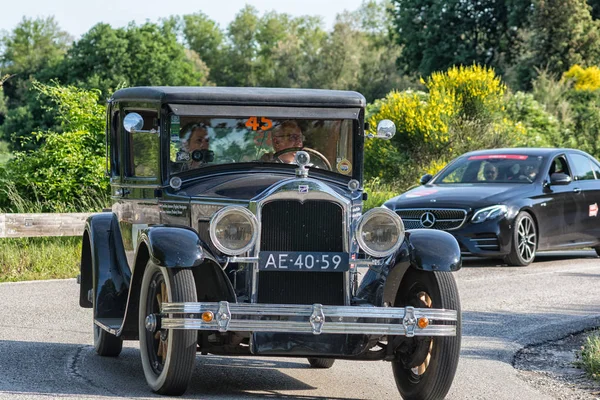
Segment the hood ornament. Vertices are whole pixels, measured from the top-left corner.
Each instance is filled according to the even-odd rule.
[[[310,156],[307,152],[303,151],[298,151],[295,155],[293,163],[298,165],[298,167],[295,171],[297,178],[304,178],[308,177],[308,170],[306,167],[310,162]]]

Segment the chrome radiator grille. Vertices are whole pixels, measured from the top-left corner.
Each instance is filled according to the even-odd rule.
[[[396,209],[395,211],[402,219],[406,229],[411,229],[428,228],[442,230],[448,230],[446,231],[457,229],[463,225],[465,221],[467,212],[463,209],[448,209],[426,208],[421,208],[419,209]]]
[[[261,213],[261,230],[260,247],[262,251],[344,252],[343,237],[343,210],[338,204],[327,201],[315,200],[302,203],[292,200],[279,200],[264,204]],[[311,304],[344,305],[344,285],[343,273],[335,272],[295,272],[263,271],[258,274],[258,303],[296,304]]]

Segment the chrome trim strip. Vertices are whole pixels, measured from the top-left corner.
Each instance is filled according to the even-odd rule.
[[[456,325],[440,325],[430,324],[425,328],[418,327],[417,320],[423,316],[432,321],[457,321],[458,315],[457,310],[404,307],[406,308],[345,306],[300,305],[230,303],[223,301],[218,303],[163,303],[161,312],[166,315],[161,320],[161,328],[168,329],[216,330],[223,332],[228,331],[310,333],[317,335],[323,333],[369,334],[377,335],[436,336],[456,336]],[[267,316],[304,318],[304,321],[268,320],[260,319]],[[211,311],[215,317],[211,322],[205,322],[201,319],[195,318],[200,313]],[[165,314],[189,314],[191,318],[171,318]],[[398,320],[393,322],[388,320]]]

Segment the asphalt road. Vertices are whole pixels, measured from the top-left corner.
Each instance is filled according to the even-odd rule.
[[[600,326],[600,260],[593,251],[564,253],[548,253],[538,256],[534,264],[525,268],[505,267],[493,261],[467,260],[463,269],[456,274],[463,308],[463,345],[458,372],[448,399],[551,399],[520,379],[511,364],[515,353],[526,345],[555,339],[594,326]],[[61,397],[80,398],[156,398],[146,386],[139,358],[137,343],[129,341],[120,357],[113,359],[98,357],[93,350],[91,310],[78,308],[78,286],[74,280],[9,284],[0,284],[0,398],[15,399],[40,399]],[[331,370],[311,370],[304,359],[198,356],[191,385],[183,398],[222,399],[255,398],[312,399],[384,399],[399,398],[393,379],[390,365],[384,362],[364,362],[338,361]]]

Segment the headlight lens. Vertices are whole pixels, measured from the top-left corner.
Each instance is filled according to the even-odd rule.
[[[379,258],[386,257],[394,253],[400,246],[404,240],[405,232],[403,222],[399,216],[389,209],[380,207],[372,209],[365,213],[359,221],[356,233],[356,238],[361,249],[365,251],[368,255]]]
[[[471,223],[480,223],[486,220],[490,220],[501,217],[505,217],[508,212],[508,207],[504,205],[495,205],[478,210],[473,216]]]
[[[245,208],[238,206],[232,206],[223,208],[212,217],[210,225],[210,236],[214,246],[222,252],[228,255],[240,255],[250,250],[256,242],[258,227],[257,219],[250,211]]]

